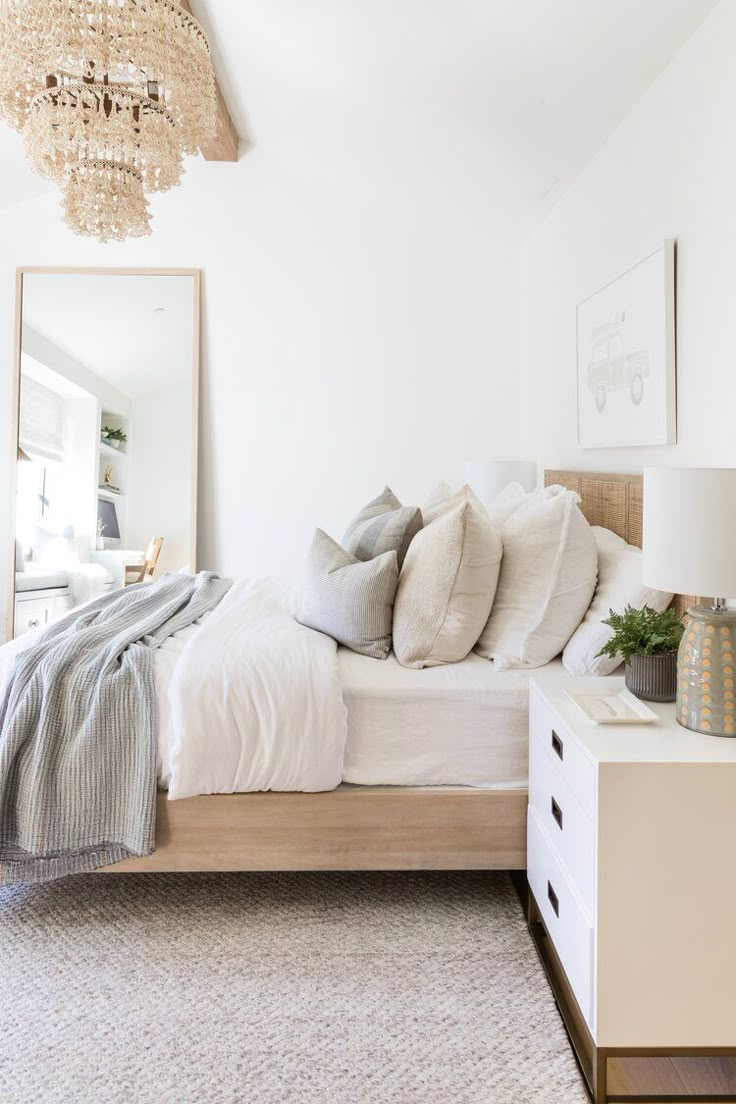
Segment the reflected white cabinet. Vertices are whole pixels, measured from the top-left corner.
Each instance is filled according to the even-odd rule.
[[[607,1059],[634,1054],[653,1056],[719,1053],[736,1055],[736,940],[733,933],[736,914],[736,740],[691,732],[676,724],[674,705],[650,703],[658,722],[625,726],[596,725],[567,697],[566,690],[584,681],[586,690],[614,693],[623,686],[623,678],[573,680],[556,665],[531,679],[529,750],[528,871],[531,929],[597,1103],[606,1101]]]
[[[73,600],[67,588],[60,592],[58,588],[52,590],[24,592],[17,594],[15,601],[14,635],[19,636],[26,632],[41,628],[52,623],[57,620],[73,607]]]

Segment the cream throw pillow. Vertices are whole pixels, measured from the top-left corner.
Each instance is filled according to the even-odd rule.
[[[622,663],[622,658],[597,655],[613,634],[613,629],[601,623],[607,617],[612,609],[621,613],[627,604],[637,609],[647,606],[661,612],[669,606],[673,595],[643,586],[642,580],[642,553],[640,549],[629,544],[610,530],[600,527],[592,527],[598,550],[598,584],[591,604],[582,623],[573,634],[563,651],[563,665],[568,672],[577,676],[608,676]]]
[[[597,575],[597,548],[591,528],[578,507],[578,495],[562,487],[549,487],[531,494],[511,513],[501,528],[504,551],[497,591],[490,616],[475,649],[482,656],[494,660],[499,670],[515,667],[532,668],[542,666],[559,654],[584,617],[595,588]]]
[[[463,659],[472,649],[488,617],[496,589],[503,550],[500,533],[481,506],[467,497],[445,510],[420,532],[411,543],[400,575],[394,610],[394,649],[399,663],[406,667],[419,668],[455,662]]]
[[[444,498],[438,498],[434,505],[427,505],[422,509],[425,525],[435,520],[445,513],[467,502],[471,502],[476,511],[480,511],[487,517],[487,511],[468,484],[465,484],[455,492]],[[438,487],[435,493],[437,497],[440,488]]]

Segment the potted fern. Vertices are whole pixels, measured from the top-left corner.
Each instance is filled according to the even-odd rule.
[[[120,428],[114,428],[104,425],[101,430],[101,434],[103,439],[114,448],[119,449],[127,440],[127,434]]]
[[[639,699],[669,703],[676,699],[677,677],[677,651],[685,628],[677,612],[671,607],[661,612],[647,606],[638,610],[627,604],[622,614],[611,610],[610,617],[602,622],[613,629],[613,635],[597,655],[623,658],[625,665],[625,685]]]

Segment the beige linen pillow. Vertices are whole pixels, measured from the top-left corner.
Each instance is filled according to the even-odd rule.
[[[398,578],[397,553],[393,550],[365,562],[358,560],[347,552],[322,530],[317,528],[307,557],[297,607],[296,621],[326,634],[353,651],[376,658],[386,659],[391,646],[392,613]]]
[[[442,513],[414,538],[401,571],[394,609],[394,649],[399,663],[406,667],[419,668],[461,661],[471,651],[488,617],[496,590],[503,549],[499,530],[493,525],[483,507],[473,501],[469,496]]]
[[[596,585],[598,553],[592,529],[578,508],[579,497],[573,492],[557,485],[531,494],[508,516],[501,529],[504,551],[497,591],[489,619],[475,649],[480,655],[493,660],[500,669],[541,667],[560,653],[582,620],[589,605]]]
[[[392,550],[396,551],[400,568],[412,539],[423,526],[422,512],[417,507],[403,506],[387,485],[382,494],[367,504],[350,523],[343,538],[343,547],[359,560],[366,561]]]

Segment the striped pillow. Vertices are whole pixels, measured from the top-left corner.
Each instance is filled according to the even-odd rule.
[[[296,619],[299,623],[328,635],[355,652],[385,660],[391,647],[393,607],[398,579],[397,551],[391,550],[365,562],[357,559],[321,530],[317,528],[307,557]]]
[[[343,538],[343,547],[359,560],[366,561],[392,550],[396,551],[400,569],[412,538],[423,526],[422,511],[416,507],[404,507],[387,485],[380,496],[367,504],[350,523]]]

